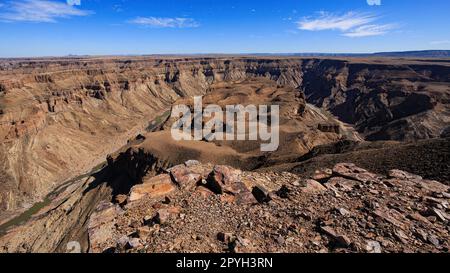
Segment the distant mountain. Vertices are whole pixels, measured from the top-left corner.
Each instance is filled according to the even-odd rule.
[[[249,55],[264,56],[286,56],[309,57],[402,57],[425,58],[445,58],[450,57],[450,50],[424,50],[422,51],[415,51],[393,52],[389,52],[367,53],[273,53],[275,54],[267,53],[261,53],[251,54]]]
[[[450,57],[450,50],[426,50],[422,51],[415,51],[395,52],[383,52],[371,54],[372,56],[391,57],[414,57],[431,58],[435,58]]]

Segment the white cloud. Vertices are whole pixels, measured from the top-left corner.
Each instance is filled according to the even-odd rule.
[[[381,0],[367,0],[367,4],[371,6],[375,6],[373,5],[380,6],[381,4]]]
[[[139,17],[129,21],[129,22],[134,24],[151,27],[158,28],[194,28],[199,26],[199,22],[198,24],[194,19],[190,18],[174,18],[152,17]]]
[[[23,0],[10,3],[4,7],[6,11],[0,14],[0,20],[10,22],[18,21],[35,22],[56,22],[57,19],[62,18],[67,18],[75,16],[85,16],[92,13],[89,11],[81,10],[71,5],[65,3],[42,0]]]
[[[338,15],[332,14],[325,12],[321,12],[319,17],[314,19],[309,18],[305,18],[301,21],[297,22],[298,24],[298,28],[302,30],[316,31],[327,30],[335,30],[346,31],[355,27],[370,23],[376,20],[376,17],[370,14],[364,14],[353,12],[349,12],[342,15]]]
[[[73,5],[80,6],[81,4],[81,0],[67,0],[67,4],[71,6],[75,6]]]
[[[395,27],[393,24],[388,24],[380,25],[375,23],[379,18],[375,15],[370,13],[348,12],[344,14],[336,14],[324,12],[320,12],[318,17],[314,18],[309,17],[297,22],[298,29],[302,30],[313,31],[334,30],[342,32],[345,37],[364,37],[381,35],[386,33]]]
[[[388,24],[384,25],[364,25],[351,30],[343,34],[344,36],[349,37],[362,37],[377,36],[382,35],[388,33],[388,31],[394,28],[395,26],[391,24]]]

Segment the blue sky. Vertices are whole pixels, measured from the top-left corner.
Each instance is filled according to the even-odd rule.
[[[311,52],[360,53],[365,52],[396,51],[431,49],[450,49],[450,0],[278,0],[274,1],[262,0],[255,1],[245,0],[102,0],[0,0],[0,57],[57,56],[72,54],[85,55],[196,53],[258,53]]]

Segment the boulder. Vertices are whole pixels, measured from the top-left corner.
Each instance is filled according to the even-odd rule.
[[[202,177],[201,174],[196,173],[192,172],[189,168],[184,165],[179,165],[170,169],[170,175],[174,183],[176,183],[180,188],[185,189],[193,189],[198,182],[201,181]]]
[[[128,201],[131,202],[142,199],[144,197],[154,198],[158,198],[166,196],[175,191],[176,189],[175,185],[172,182],[170,175],[166,174],[161,175],[157,176],[150,179],[141,184],[135,186],[131,189]]]
[[[225,192],[234,193],[233,184],[240,182],[241,171],[232,168],[227,166],[216,165],[213,170],[208,177],[206,186],[211,190],[217,194],[221,194]]]
[[[246,190],[237,194],[235,197],[235,202],[239,205],[249,205],[258,203],[254,196],[250,191]]]

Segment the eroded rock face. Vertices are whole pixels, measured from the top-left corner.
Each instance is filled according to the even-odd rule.
[[[231,167],[195,164],[195,170],[185,166],[185,176],[190,172],[203,173],[203,177],[216,177],[217,181],[228,186],[245,184],[247,189],[260,189],[253,192],[255,200],[262,200],[261,196],[271,197],[261,202],[238,202],[239,193],[233,195],[229,192],[211,192],[207,194],[196,194],[201,189],[206,189],[208,184],[199,183],[194,188],[178,187],[169,199],[144,197],[136,201],[133,206],[125,206],[126,213],[120,213],[115,219],[116,229],[112,238],[105,238],[106,242],[113,244],[124,236],[130,241],[126,234],[139,234],[139,241],[127,247],[115,247],[115,252],[265,252],[360,252],[375,253],[398,252],[445,252],[449,250],[450,232],[447,225],[449,208],[448,199],[450,188],[436,181],[428,181],[400,170],[391,170],[389,177],[374,174],[347,162],[335,165],[333,175],[321,183],[286,173],[264,173],[242,172]],[[365,174],[364,179],[358,176],[350,177],[354,174]],[[105,229],[111,226],[109,221],[105,221]],[[176,184],[172,175],[172,183]]]
[[[372,63],[366,60],[362,60],[355,62],[340,60],[322,60],[320,61],[309,61],[304,67],[301,87],[305,94],[308,102],[328,109],[342,121],[355,125],[358,131],[365,136],[367,140],[401,140],[424,139],[438,137],[442,129],[448,126],[449,119],[448,96],[448,88],[441,88],[448,85],[450,81],[450,66],[446,64],[442,66],[438,66],[425,62],[407,62],[395,61],[395,66],[390,63]]]
[[[381,64],[366,60],[350,60],[239,58],[193,59],[112,58],[108,59],[73,58],[69,59],[12,60],[1,64],[0,80],[0,177],[3,182],[0,191],[0,205],[2,209],[10,211],[41,199],[56,185],[86,172],[104,161],[106,155],[115,151],[144,130],[151,119],[169,109],[178,98],[206,94],[213,84],[236,83],[253,78],[270,81],[278,86],[291,88],[297,99],[284,114],[316,119],[322,114],[304,103],[305,95],[308,102],[329,110],[342,121],[352,124],[369,140],[386,139],[421,139],[439,136],[449,125],[448,90],[441,88],[448,85],[448,63],[442,62],[438,65],[432,65],[418,61],[397,61],[395,66],[388,62]],[[337,141],[330,135],[348,134],[334,121],[327,122],[322,116],[314,129],[330,136],[330,141]],[[305,137],[305,143],[298,144],[305,150],[324,143],[315,143],[312,138]],[[274,96],[273,101],[286,102],[285,96]],[[245,150],[252,146],[240,147],[234,144],[233,148]]]
[[[97,207],[94,213],[90,216],[88,226],[89,242],[90,246],[89,251],[95,253],[102,252],[112,247],[115,247],[115,245],[109,245],[104,243],[107,242],[112,238],[116,238],[115,233],[116,218],[123,212],[121,208],[110,203],[102,202]]]
[[[216,198],[232,206],[261,206],[275,204],[278,198],[289,200],[299,192],[287,187],[281,198],[277,193],[283,185],[259,175],[233,175],[241,171],[225,166],[234,163],[234,167],[253,169],[291,161],[317,146],[340,140],[361,140],[360,136],[349,126],[329,116],[323,109],[328,109],[341,120],[354,126],[367,140],[386,139],[408,140],[437,137],[449,127],[448,90],[448,64],[444,62],[433,66],[417,61],[410,61],[394,66],[390,63],[376,64],[370,60],[274,59],[258,58],[176,59],[160,60],[144,58],[81,59],[21,60],[1,64],[0,75],[0,216],[40,200],[54,188],[104,162],[105,157],[126,144],[133,147],[116,158],[111,157],[110,167],[115,170],[107,181],[96,181],[95,185],[86,184],[51,205],[55,210],[44,210],[46,217],[32,220],[29,226],[23,227],[8,235],[7,243],[0,245],[4,251],[47,251],[61,250],[61,242],[75,233],[69,226],[81,229],[75,219],[86,219],[100,200],[111,194],[122,207],[127,206],[124,197],[135,183],[144,183],[136,186],[133,198],[138,203],[149,198],[155,202],[161,198],[188,192],[207,198]],[[282,144],[279,151],[268,156],[255,153],[260,143],[195,143],[195,147],[183,144],[174,147],[184,153],[170,152],[161,148],[173,145],[165,131],[149,135],[143,133],[167,126],[164,122],[149,125],[149,121],[170,109],[175,102],[208,93],[208,103],[280,103],[282,110]],[[381,182],[389,188],[407,188],[410,194],[427,195],[434,191],[444,198],[448,192],[445,185],[396,170],[392,171],[388,178],[372,174],[354,165],[342,164],[335,167],[332,174],[327,171],[318,174],[316,183],[296,180],[304,187],[301,193],[316,196],[330,194],[337,199],[372,187],[367,195],[376,195],[385,191],[377,185]],[[429,198],[425,201],[427,208],[412,214],[440,221],[447,219],[446,203],[432,202]],[[197,156],[201,160],[223,166],[213,172],[213,166],[206,168],[194,160],[167,172],[163,182],[145,186],[145,182],[169,167]],[[263,187],[270,198],[258,204],[252,192],[256,185]],[[436,246],[442,246],[442,241],[433,234],[425,234],[416,232]],[[53,232],[55,238],[40,238],[38,232],[46,229]],[[407,241],[408,233],[395,231],[395,237]],[[237,249],[246,247],[246,240],[237,240]],[[292,176],[276,174],[273,179],[288,178]],[[376,244],[370,244],[370,249],[377,249]],[[139,246],[135,239],[130,245]],[[342,235],[338,227],[335,234]],[[309,105],[306,101],[322,108]]]

